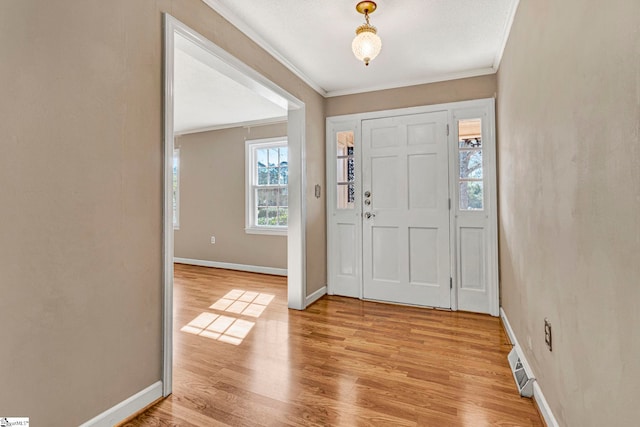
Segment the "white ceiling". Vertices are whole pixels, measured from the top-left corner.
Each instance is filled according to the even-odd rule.
[[[251,0],[203,0],[264,48],[322,95],[332,96],[460,78],[493,73],[497,70],[519,0],[377,0],[378,10],[371,15],[371,23],[377,27],[383,45],[382,52],[366,68],[350,51],[355,28],[365,20],[354,8],[358,0],[281,0],[266,2]],[[276,104],[216,70],[214,56],[182,37],[176,36],[174,79],[174,128],[176,134],[181,134],[235,126],[284,121],[287,114],[286,108]]]
[[[275,104],[248,88],[215,70],[213,66],[214,57],[198,46],[176,34],[174,56],[174,133],[181,134],[244,125],[282,121],[286,120],[287,109]]]
[[[364,22],[364,17],[355,10],[356,0],[287,0],[267,1],[245,0],[203,0],[210,6],[269,52],[324,96],[333,96],[494,73],[497,69],[519,0],[377,0],[378,9],[371,15],[371,24],[377,27],[382,43],[382,51],[367,68],[351,53],[351,42],[355,35],[355,28]]]

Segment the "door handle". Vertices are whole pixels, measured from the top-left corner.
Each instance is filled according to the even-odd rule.
[[[375,214],[370,212],[367,212],[363,215],[365,215],[365,218],[370,219],[370,218],[374,218],[375,216]]]

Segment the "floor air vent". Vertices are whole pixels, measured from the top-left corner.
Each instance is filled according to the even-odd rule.
[[[530,376],[526,371],[514,346],[508,356],[508,360],[518,389],[521,396],[526,397],[531,397],[533,394],[533,382],[535,379]]]

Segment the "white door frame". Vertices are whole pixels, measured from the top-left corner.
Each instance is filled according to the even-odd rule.
[[[331,155],[335,155],[333,149],[334,143],[334,130],[346,130],[345,125],[354,124],[356,146],[361,147],[360,124],[363,120],[441,111],[447,111],[449,127],[448,144],[450,148],[449,159],[450,177],[457,164],[455,160],[457,131],[454,127],[457,119],[465,117],[465,111],[474,110],[487,112],[483,122],[483,139],[492,149],[487,151],[489,164],[485,180],[488,186],[485,200],[489,208],[488,223],[489,232],[487,254],[489,260],[487,275],[490,304],[489,314],[499,316],[499,294],[497,224],[497,191],[495,147],[496,140],[495,123],[495,100],[490,98],[424,106],[326,117],[327,189],[327,245],[328,251],[327,294],[337,294],[334,282],[336,264],[332,259],[331,249],[336,245],[336,234],[332,221],[336,197],[335,180],[335,162],[331,161]],[[454,285],[458,283],[459,279],[457,260],[456,217],[456,200],[452,199],[457,193],[455,189],[456,182],[450,178],[449,189],[452,200],[452,208],[450,212],[450,231],[451,273]],[[458,301],[457,286],[453,286],[451,293],[451,310],[458,311]],[[357,175],[361,173],[361,148],[356,151]],[[361,287],[358,296],[354,293],[349,296],[362,298],[363,292]],[[359,283],[363,285],[362,276]]]
[[[305,104],[301,101],[223,49],[170,15],[165,13],[163,17],[164,37],[163,51],[164,55],[164,136],[163,140],[164,156],[163,183],[164,192],[163,209],[163,349],[163,396],[168,396],[172,391],[173,311],[173,267],[174,249],[172,211],[172,167],[174,143],[174,36],[179,35],[199,46],[212,55],[211,65],[219,72],[288,110],[289,189],[288,258],[288,308],[301,310],[305,309],[306,291],[306,253],[305,230],[306,204],[303,191],[305,187]]]

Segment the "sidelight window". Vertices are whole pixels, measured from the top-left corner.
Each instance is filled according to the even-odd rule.
[[[458,121],[458,149],[459,171],[459,210],[484,210],[484,182],[483,159],[482,130],[482,126],[481,119],[469,119]]]
[[[337,185],[337,209],[355,209],[355,169],[354,146],[354,131],[336,132],[337,144]]]

